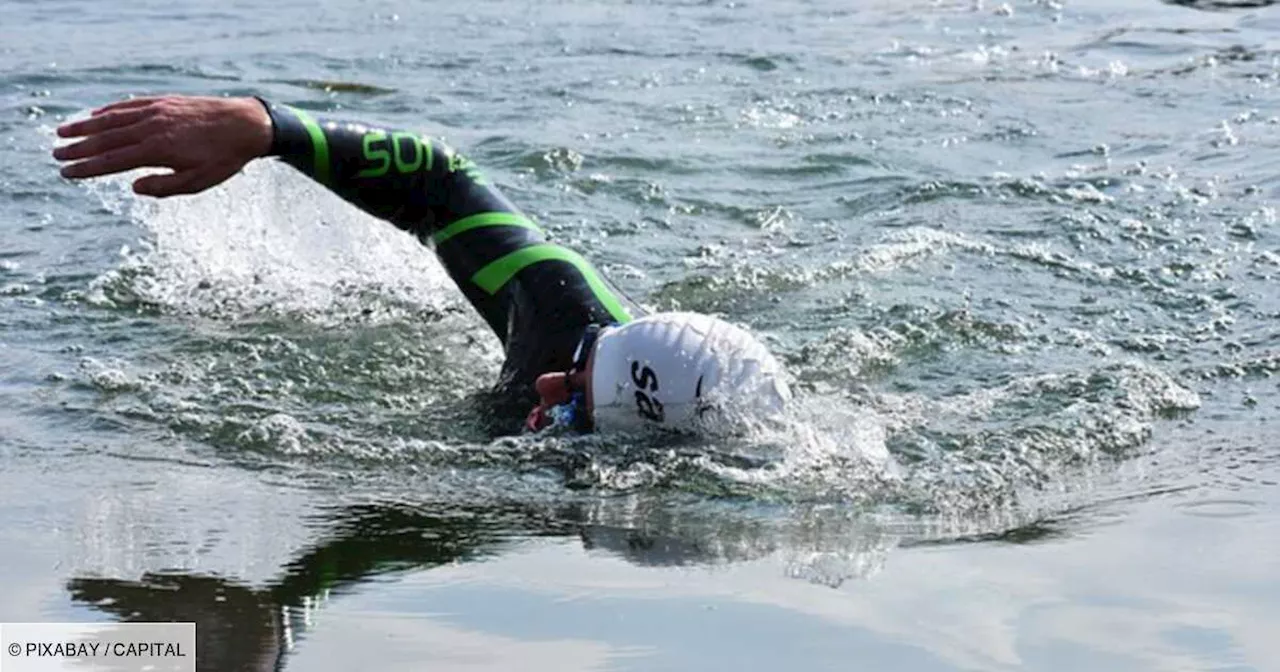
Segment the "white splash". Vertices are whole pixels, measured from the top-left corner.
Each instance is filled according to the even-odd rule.
[[[132,218],[144,229],[141,250],[122,249],[120,266],[97,279],[90,288],[89,301],[106,305],[142,301],[180,312],[230,317],[265,312],[298,316],[324,323],[360,315],[363,320],[394,319],[408,313],[439,311],[461,299],[433,254],[410,235],[358,210],[288,167],[268,160],[249,165],[242,174],[215,188],[195,196],[154,199],[134,196],[129,185],[141,172],[96,181],[89,186],[109,209]]]

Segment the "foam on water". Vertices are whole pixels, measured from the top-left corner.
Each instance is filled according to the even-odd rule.
[[[283,459],[311,456],[355,458],[365,463],[483,465],[575,462],[570,477],[580,487],[624,490],[680,479],[691,470],[739,487],[774,487],[835,458],[856,461],[872,475],[888,467],[882,429],[875,417],[819,400],[780,425],[755,429],[736,446],[703,446],[732,457],[727,462],[686,450],[678,457],[660,447],[646,455],[643,439],[620,459],[609,452],[617,440],[535,438],[441,442],[415,431],[386,440],[387,421],[408,430],[413,426],[403,411],[420,410],[457,396],[428,391],[481,385],[466,375],[455,375],[395,345],[401,334],[390,333],[390,345],[347,354],[307,332],[240,336],[214,328],[188,355],[150,364],[84,359],[80,369],[88,388],[110,396],[118,413],[161,424],[180,434],[244,453]],[[115,309],[141,307],[232,323],[252,316],[268,326],[283,318],[299,318],[318,328],[347,322],[398,329],[427,315],[433,322],[460,305],[455,288],[432,257],[416,240],[360,213],[284,166],[255,163],[227,184],[198,196],[157,200],[134,197],[128,188],[137,173],[92,182],[89,187],[107,208],[140,224],[143,240],[138,250],[122,249],[120,265],[93,281],[85,300],[97,307]],[[364,360],[363,369],[375,372],[371,399],[343,395],[343,419],[314,404],[325,397],[326,377],[342,371],[345,385],[361,384],[350,366]],[[435,332],[437,352],[458,351],[488,340]],[[499,354],[490,346],[485,364],[493,366]],[[463,373],[478,376],[488,373],[473,365]],[[400,411],[396,407],[410,394],[415,402]],[[583,463],[583,446],[598,444]],[[367,423],[354,417],[373,411]],[[438,376],[456,379],[442,386]]]
[[[371,607],[418,632],[427,617],[535,643],[564,663],[565,637],[639,643],[668,657],[600,662],[704,668],[718,643],[681,626],[711,613],[764,638],[723,638],[727,661],[763,664],[777,638],[804,643],[800,667],[887,655],[901,668],[1216,667],[1265,664],[1270,600],[1265,545],[1279,460],[1269,427],[1277,402],[1275,178],[1275,9],[1199,12],[1152,0],[701,3],[548,3],[521,19],[502,1],[454,6],[334,1],[159,14],[164,30],[136,21],[146,8],[74,1],[70,12],[11,2],[20,30],[0,68],[2,214],[14,234],[0,240],[0,470],[8,496],[12,611],[131,618],[176,606],[234,634],[211,665],[232,670],[300,640],[301,667],[341,667],[329,651],[378,640],[378,664],[421,664],[383,636],[333,626],[367,623]],[[718,314],[752,327],[785,362],[797,399],[789,414],[712,437],[520,435],[495,430],[482,394],[502,360],[494,340],[421,245],[280,166],[259,163],[222,188],[195,198],[152,201],[130,195],[125,177],[80,186],[59,181],[38,126],[121,96],[173,90],[268,97],[322,113],[451,135],[550,233],[584,253],[642,302]],[[551,584],[556,613],[634,615],[606,630],[505,618]],[[451,25],[448,44],[421,40],[439,25]],[[624,606],[608,584],[637,583]],[[657,623],[640,612],[684,604]],[[70,30],[82,37],[70,51],[56,38]]]
[[[788,501],[903,506],[918,512],[989,521],[992,510],[1006,512],[1031,490],[1051,485],[1075,467],[1139,449],[1156,417],[1197,406],[1195,395],[1154,369],[1140,363],[1083,375],[1047,374],[946,398],[870,393],[860,383],[870,371],[898,366],[904,353],[947,332],[971,331],[1015,342],[1028,338],[1014,326],[973,324],[943,314],[908,331],[836,329],[790,361],[804,390],[784,421],[750,425],[748,433],[692,443],[668,437],[525,437],[491,440],[445,432],[410,415],[465,401],[456,395],[422,392],[472,386],[498,353],[458,374],[412,354],[397,331],[423,317],[459,306],[451,282],[416,241],[322,193],[284,167],[255,166],[225,186],[196,198],[144,201],[127,194],[127,178],[104,181],[94,188],[106,204],[143,225],[147,240],[141,251],[125,254],[120,266],[94,282],[89,302],[106,308],[142,304],[227,322],[251,316],[299,316],[316,327],[346,321],[392,329],[384,343],[344,353],[344,345],[289,332],[258,339],[210,333],[210,346],[149,370],[131,371],[128,363],[87,360],[82,365],[90,386],[114,397],[122,413],[156,422],[193,438],[278,461],[309,457],[420,467],[552,469],[575,489],[618,492],[657,487]],[[1034,244],[1008,245],[935,229],[914,227],[892,233],[853,260],[799,272],[797,286],[853,274],[881,274],[919,257],[959,252],[1000,255],[1107,277],[1104,272]],[[462,352],[478,341],[429,329],[424,337],[441,339],[436,352]],[[327,393],[329,375],[342,375],[344,386],[359,385],[368,371],[369,396]],[[739,284],[743,273],[717,274]]]
[[[129,195],[126,178],[99,181],[95,189],[108,207],[142,225],[145,242],[89,288],[88,301],[96,307],[205,317],[199,338],[178,354],[88,365],[78,374],[118,412],[230,452],[371,469],[413,467],[425,479],[508,479],[550,474],[573,489],[606,494],[647,491],[726,495],[752,501],[852,503],[1004,526],[1084,468],[1143,452],[1159,419],[1197,407],[1196,395],[1151,361],[1101,361],[1117,347],[1132,354],[1186,346],[1186,319],[1138,333],[1121,320],[1107,324],[1088,310],[1122,292],[1198,311],[1218,309],[1203,285],[1231,270],[1203,262],[1170,272],[1154,249],[1207,227],[1181,213],[1223,201],[1231,185],[1132,160],[1132,147],[1099,133],[1030,169],[1017,155],[1041,156],[1040,134],[1063,123],[1053,115],[1019,116],[984,98],[981,88],[941,85],[943,78],[996,78],[1010,83],[1057,75],[1090,90],[1153,74],[1148,64],[1049,38],[1034,50],[1003,43],[997,32],[917,34],[909,46],[839,56],[882,64],[906,56],[931,73],[916,87],[857,86],[815,73],[806,59],[789,54],[733,56],[758,73],[811,72],[763,94],[736,90],[670,107],[702,139],[733,132],[731,143],[706,142],[707,157],[663,157],[664,140],[637,126],[615,136],[603,126],[590,144],[495,137],[496,164],[531,173],[531,200],[556,210],[563,196],[604,205],[604,233],[634,233],[657,221],[679,233],[717,231],[701,220],[721,218],[730,225],[721,241],[698,240],[684,262],[692,274],[658,289],[656,305],[751,315],[781,332],[767,335],[786,354],[799,394],[791,416],[703,443],[655,437],[488,437],[466,392],[482,388],[502,356],[430,255],[413,239],[360,213],[285,167],[258,163],[221,189],[193,198],[149,202]],[[945,296],[992,265],[1023,278],[1057,281],[1093,296],[1059,312]],[[605,248],[605,267],[642,269],[623,279],[646,280],[656,269],[602,237],[562,223],[557,233]],[[1197,148],[1232,150],[1259,126],[1256,115],[1235,115],[1191,140]],[[1040,21],[1063,10],[1052,3],[1010,11],[987,7],[995,22]],[[634,86],[724,85],[692,72],[645,75]],[[1275,217],[1259,208],[1231,223],[1238,239],[1259,235]],[[792,293],[820,296],[815,310],[766,311]],[[951,356],[987,359],[961,376],[932,368]],[[973,28],[970,7],[957,5],[944,19]],[[354,346],[316,332],[330,326],[362,341]],[[771,149],[744,160],[736,148],[754,141]],[[1069,352],[1051,366],[1028,365],[1028,357]],[[1210,334],[1230,315],[1220,309],[1203,321]],[[1185,254],[1213,251],[1211,234]],[[672,181],[672,175],[696,175],[690,188]],[[226,326],[253,318],[255,331]],[[966,221],[969,206],[990,221]],[[1267,250],[1250,256],[1266,269]],[[626,142],[628,132],[657,142]],[[554,197],[535,192],[550,182]]]
[[[358,211],[280,162],[256,161],[228,183],[195,196],[154,199],[133,196],[130,185],[143,171],[97,180],[89,184],[107,209],[135,220],[143,230],[139,249],[123,248],[119,266],[92,283],[86,300],[106,308],[143,304],[174,312],[232,319],[263,313],[294,316],[320,325],[349,321],[376,323],[434,314],[460,306],[460,295],[432,254],[409,235]]]

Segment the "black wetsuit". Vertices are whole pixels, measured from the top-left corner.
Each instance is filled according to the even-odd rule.
[[[541,373],[566,370],[587,324],[624,323],[640,314],[640,309],[621,294],[579,254],[554,243],[499,192],[470,160],[443,144],[415,133],[319,119],[294,107],[264,101],[275,127],[271,152],[363,210],[417,236],[424,243],[434,248],[446,271],[504,344],[506,359],[496,390],[537,402],[532,383]]]

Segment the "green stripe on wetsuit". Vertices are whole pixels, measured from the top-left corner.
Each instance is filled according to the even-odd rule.
[[[585,259],[578,254],[559,245],[545,243],[530,246],[514,251],[489,263],[474,274],[470,280],[490,294],[495,294],[521,270],[539,262],[557,260],[570,263],[580,272],[595,296],[617,322],[622,323],[629,322],[632,318],[627,310]]]
[[[312,141],[314,161],[314,176],[322,184],[327,186],[331,184],[330,177],[330,165],[328,141],[323,130],[314,118],[304,111],[296,108],[288,108],[295,114],[305,127]]]
[[[518,214],[506,212],[488,212],[466,217],[451,224],[431,237],[432,242],[437,246],[457,235],[476,228],[495,226],[515,226],[529,229],[543,234],[541,229],[526,218]]]
[[[539,291],[552,291],[555,286],[573,287],[570,296],[527,297],[518,299],[553,303],[563,299],[581,305],[582,314],[611,319],[620,323],[632,320],[627,306],[589,262],[576,253],[558,245],[547,243],[544,231],[516,209],[498,191],[479,178],[472,163],[442,146],[438,151],[425,140],[418,140],[417,154],[401,164],[397,153],[405,148],[397,142],[384,147],[367,141],[374,134],[380,142],[402,135],[418,137],[402,131],[390,132],[357,124],[337,124],[291,106],[264,103],[273,119],[273,153],[368,213],[388,221],[424,241],[429,241],[446,262],[455,254],[461,254],[450,267],[460,285],[466,283],[496,300],[472,302],[501,338],[508,329],[553,330],[555,325],[507,326],[509,306],[501,290],[523,270],[543,261],[565,261],[565,269],[545,269],[560,278],[576,271],[582,282],[545,283],[538,272]],[[420,164],[424,142],[428,155],[449,155],[451,160]],[[557,336],[547,335],[546,343],[554,343]],[[368,173],[373,168],[381,168],[377,175]]]
[[[540,261],[557,260],[569,262],[579,271],[596,297],[615,320],[621,323],[631,321],[631,315],[585,259],[576,253],[561,246],[547,243],[529,246],[508,254],[487,264],[472,276],[471,280],[489,294],[495,294],[521,270]],[[452,223],[432,236],[431,240],[437,246],[464,232],[486,227],[509,226],[524,228],[542,234],[542,230],[525,217],[516,213],[504,212],[488,212],[469,216]]]

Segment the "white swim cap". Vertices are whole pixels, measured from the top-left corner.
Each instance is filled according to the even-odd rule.
[[[653,427],[687,430],[701,427],[709,411],[724,410],[755,415],[779,413],[791,396],[777,361],[760,341],[743,329],[719,319],[696,313],[673,312],[651,315],[602,331],[595,347],[592,376],[593,422],[597,430],[631,430]]]

